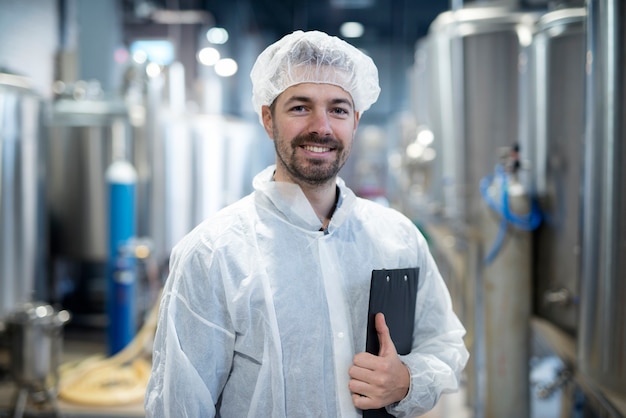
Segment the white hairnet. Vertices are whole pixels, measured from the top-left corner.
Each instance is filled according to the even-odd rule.
[[[338,38],[319,31],[295,31],[266,48],[258,57],[250,73],[253,86],[252,91],[252,100],[254,109],[261,119],[261,109],[263,105],[269,105],[288,87],[302,83],[321,83],[337,85],[349,93],[354,101],[355,110],[361,113],[368,109],[377,99],[380,91],[377,68],[371,58],[353,46]]]

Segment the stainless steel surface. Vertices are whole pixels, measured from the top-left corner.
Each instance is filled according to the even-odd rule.
[[[585,153],[584,170],[583,241],[580,320],[578,338],[578,360],[582,370],[600,385],[621,394],[626,394],[626,295],[626,195],[625,191],[626,177],[626,93],[623,88],[626,84],[625,59],[623,52],[626,45],[626,4],[620,0],[589,0],[587,7],[587,71]]]
[[[272,142],[264,138],[265,134],[260,124],[235,118],[216,115],[197,115],[190,123],[193,140],[193,194],[192,228],[225,206],[233,203],[252,191],[252,179],[258,171],[273,162],[273,153]]]
[[[433,124],[435,136],[442,139],[444,154],[441,160],[446,177],[443,181],[446,211],[450,217],[460,223],[476,224],[480,211],[479,182],[485,176],[491,173],[498,161],[500,148],[509,146],[518,141],[519,116],[518,69],[522,47],[529,42],[536,15],[512,11],[506,8],[486,7],[462,9],[441,14],[432,24],[429,33],[435,43],[436,72],[438,76],[434,93],[440,95],[439,107],[431,113],[440,117]]]
[[[62,347],[62,328],[69,319],[69,314],[65,311],[56,312],[51,306],[41,302],[28,302],[12,313],[7,321],[7,333],[11,341],[11,372],[18,385],[26,389],[34,395],[46,394],[42,399],[51,396],[55,396],[58,382],[58,369],[60,362]]]
[[[193,226],[193,183],[194,183],[192,162],[193,158],[193,139],[190,131],[189,116],[164,109],[159,110],[159,119],[152,122],[157,124],[157,135],[152,145],[154,149],[152,164],[154,176],[152,186],[152,194],[153,222],[151,228],[158,260],[167,260],[171,250],[176,242],[182,238]]]
[[[43,101],[29,88],[28,80],[14,75],[0,73],[0,324],[5,316],[18,306],[30,300],[33,296],[37,280],[43,278],[43,248],[45,244],[45,232],[43,216],[43,174],[42,141]]]
[[[24,416],[30,399],[37,409],[42,410],[44,406],[51,408],[54,416],[59,416],[56,399],[59,380],[59,370],[62,348],[62,328],[69,319],[69,313],[65,311],[55,312],[53,307],[42,302],[28,302],[12,313],[8,321],[7,332],[11,341],[11,372],[18,389],[13,406],[13,418],[20,418]]]
[[[525,46],[530,42],[533,26],[537,16],[499,7],[469,7],[440,14],[429,29],[432,84],[432,129],[438,148],[435,162],[441,175],[439,185],[443,199],[443,215],[450,225],[466,268],[464,283],[467,298],[465,323],[469,331],[472,360],[468,368],[468,391],[479,416],[497,403],[486,393],[486,360],[484,294],[482,283],[483,257],[487,252],[484,232],[480,227],[483,206],[479,185],[484,177],[493,173],[501,155],[501,149],[518,142],[519,120],[519,66]]]
[[[528,418],[531,412],[529,375],[530,343],[531,292],[532,270],[532,233],[508,225],[506,231],[506,236],[495,258],[483,267],[480,284],[482,295],[484,317],[482,323],[484,327],[485,418]],[[530,207],[530,199],[527,192],[514,176],[507,174],[507,186],[495,180],[489,188],[488,192],[494,200],[499,202],[505,186],[508,194],[508,205],[512,214],[521,215],[529,213]],[[485,204],[483,208],[483,217],[481,225],[485,240],[490,245],[498,240],[501,224],[501,217],[495,213]],[[479,334],[477,338],[484,337]]]
[[[528,103],[529,121],[528,139],[522,148],[531,161],[531,190],[539,202],[545,219],[535,234],[535,308],[538,315],[550,320],[569,332],[574,333],[577,326],[581,242],[582,234],[580,223],[582,200],[581,190],[583,157],[585,74],[585,33],[584,24],[586,13],[584,7],[554,11],[543,15],[537,24],[532,43],[529,47],[528,78],[531,97]],[[568,293],[567,298],[562,297],[555,304],[555,292]]]
[[[252,179],[255,174],[273,161],[272,141],[267,140],[260,124],[220,115],[194,114],[180,114],[164,108],[159,110],[158,133],[152,146],[154,150],[152,163],[154,176],[151,184],[152,238],[158,260],[167,260],[174,245],[187,233],[209,216],[252,191]]]
[[[106,208],[108,200],[104,173],[116,155],[132,160],[130,153],[128,115],[126,106],[123,102],[94,99],[79,100],[61,99],[54,103],[52,118],[49,129],[50,135],[48,150],[48,199],[51,223],[51,252],[53,257],[61,257],[77,261],[102,262],[106,260],[108,248],[107,241],[108,237]]]

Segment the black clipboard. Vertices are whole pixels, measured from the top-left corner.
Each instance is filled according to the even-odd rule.
[[[412,347],[415,311],[419,274],[419,268],[412,268],[373,270],[371,278],[367,328],[366,351],[377,356],[380,348],[374,320],[376,314],[382,312],[385,316],[386,322],[398,354],[404,355],[410,353]],[[391,417],[384,408],[371,410],[363,410],[363,418]]]

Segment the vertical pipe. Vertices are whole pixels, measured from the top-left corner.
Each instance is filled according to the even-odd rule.
[[[602,387],[626,395],[626,280],[626,217],[626,195],[623,190],[626,179],[626,169],[623,162],[626,158],[626,133],[624,129],[626,118],[626,74],[624,70],[626,7],[622,0],[587,0],[587,36],[586,119],[583,205],[583,242],[581,292],[578,344],[578,360],[581,371]]]

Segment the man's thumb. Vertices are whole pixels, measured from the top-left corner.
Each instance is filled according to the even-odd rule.
[[[383,356],[387,355],[391,353],[396,354],[395,346],[391,338],[389,329],[386,323],[384,313],[377,313],[375,319],[375,324],[380,346],[379,352],[379,356]]]

